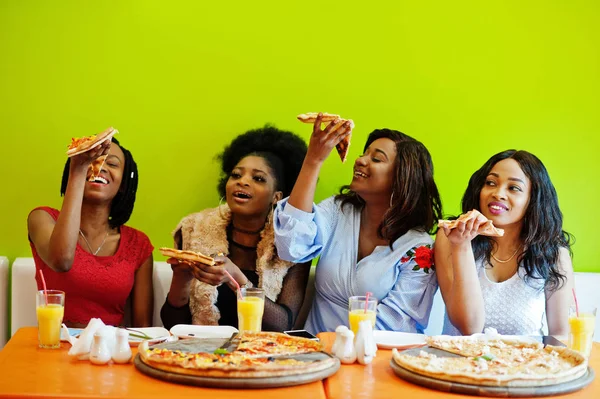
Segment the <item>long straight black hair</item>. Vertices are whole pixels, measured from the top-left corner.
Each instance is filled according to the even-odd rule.
[[[525,280],[544,280],[544,287],[552,291],[559,289],[566,282],[566,276],[560,272],[558,265],[560,248],[565,246],[572,256],[571,246],[574,241],[574,237],[562,229],[563,217],[559,207],[557,194],[544,165],[536,156],[526,151],[507,150],[494,155],[478,170],[471,176],[469,183],[462,199],[462,208],[463,214],[475,208],[480,211],[480,193],[492,168],[498,162],[509,158],[515,160],[531,182],[530,200],[524,216],[520,235],[520,239],[525,249],[518,259],[518,263],[525,271]],[[475,259],[480,260],[484,259],[489,265],[493,244],[493,239],[489,237],[480,235],[471,241]]]

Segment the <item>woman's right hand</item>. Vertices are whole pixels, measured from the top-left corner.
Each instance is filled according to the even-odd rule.
[[[473,210],[471,218],[465,221],[458,220],[457,227],[450,229],[447,227],[442,227],[443,230],[449,241],[452,246],[460,246],[468,244],[485,229],[488,219],[477,210]]]
[[[322,119],[323,114],[319,113],[314,123],[313,130],[309,142],[306,158],[308,160],[321,163],[328,157],[334,147],[346,137],[351,132],[352,124],[350,121],[340,119],[330,122],[325,129],[321,129]]]

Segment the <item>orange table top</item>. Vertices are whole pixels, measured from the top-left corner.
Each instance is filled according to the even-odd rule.
[[[168,398],[176,397],[237,398],[242,396],[246,399],[256,398],[265,399],[272,398],[301,399],[326,398],[322,381],[285,388],[234,390],[196,387],[169,383],[146,376],[137,370],[132,364],[100,366],[94,365],[87,361],[79,361],[67,355],[69,344],[63,344],[62,348],[56,350],[40,349],[37,345],[37,327],[20,328],[0,352],[0,398],[44,397],[63,398]]]
[[[392,357],[392,351],[379,349],[372,364],[364,366],[357,363],[350,365],[343,365],[338,372],[324,381],[327,399],[350,398],[358,398],[365,399],[372,398],[383,399],[388,398],[392,399],[405,398],[432,399],[447,399],[473,398],[473,396],[442,392],[415,385],[403,380],[395,375],[389,364]],[[570,399],[581,398],[600,398],[600,347],[600,343],[594,343],[592,354],[590,358],[590,365],[596,373],[594,381],[587,387],[580,391],[565,395],[561,395],[560,398]],[[324,345],[329,349],[335,339],[335,333],[323,333],[318,335]]]

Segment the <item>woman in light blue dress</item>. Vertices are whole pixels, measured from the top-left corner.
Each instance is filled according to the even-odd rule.
[[[441,213],[441,202],[433,176],[433,167],[430,154],[422,143],[400,132],[388,129],[375,130],[368,137],[363,154],[356,160],[351,184],[342,188],[339,195],[327,199],[316,206],[313,202],[316,185],[321,166],[334,147],[348,135],[351,127],[350,122],[333,121],[322,131],[320,116],[315,123],[302,169],[290,197],[279,202],[275,212],[275,238],[279,257],[294,262],[305,262],[320,256],[316,271],[315,297],[305,328],[312,333],[335,330],[338,325],[348,325],[348,297],[371,292],[378,300],[376,329],[412,332],[421,332],[426,328],[437,284],[433,266],[432,241],[429,235]]]

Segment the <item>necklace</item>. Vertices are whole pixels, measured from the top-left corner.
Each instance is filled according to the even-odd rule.
[[[106,235],[105,235],[103,240],[99,247],[94,252],[89,242],[82,231],[81,232],[81,228],[79,231],[81,235],[86,243],[91,253],[95,256],[96,256],[103,246],[109,234],[110,229],[107,230]]]
[[[491,257],[496,261],[500,263],[506,263],[513,259],[519,250],[520,248],[519,246],[515,251],[508,259],[504,260],[502,260],[494,256],[494,254],[491,254]]]
[[[243,229],[236,227],[232,222],[232,229],[235,231],[246,234],[252,235],[256,235],[260,233],[264,228],[264,226],[259,229],[260,230],[252,231]]]
[[[234,245],[234,246],[246,251],[256,251],[257,247],[258,246],[248,246],[238,243],[233,240],[230,240],[231,244]]]

